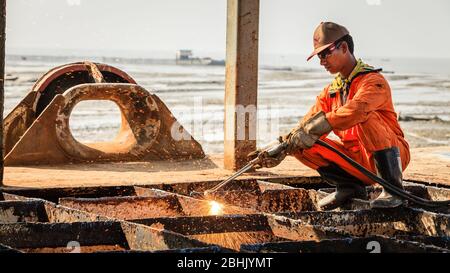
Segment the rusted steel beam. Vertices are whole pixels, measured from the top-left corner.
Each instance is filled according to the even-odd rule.
[[[304,224],[324,226],[325,227],[334,227],[344,231],[351,236],[359,236],[382,235],[386,236],[409,235],[444,236],[450,236],[450,216],[447,214],[442,214],[425,211],[418,209],[403,207],[405,208],[401,208],[378,210],[337,211],[308,212],[288,213],[287,214],[281,213],[280,214],[292,219],[296,219]]]
[[[142,197],[158,198],[167,197],[165,198],[172,197],[177,198],[178,201],[182,208],[184,215],[191,216],[220,215],[218,214],[224,215],[233,214],[231,215],[240,214],[250,214],[255,213],[253,209],[244,208],[244,207],[233,204],[226,205],[222,204],[222,207],[219,203],[219,207],[217,211],[214,209],[215,203],[211,203],[210,200],[193,198],[189,196],[185,196],[179,194],[156,189],[143,188],[135,187],[136,192],[137,196]]]
[[[262,193],[259,199],[259,203],[258,210],[271,213],[293,211],[291,212],[300,211],[314,211],[318,210],[317,203],[316,192],[312,190],[298,189],[288,189],[280,190],[268,190]]]
[[[0,186],[3,186],[3,172],[4,168],[3,141],[3,122],[4,100],[4,82],[5,76],[4,78],[5,72],[4,70],[5,66],[5,43],[6,11],[6,0],[0,0],[0,145]]]
[[[26,252],[68,252],[67,246],[69,242],[74,241],[80,244],[80,252],[114,251],[123,250],[153,251],[158,250],[169,250],[191,248],[201,248],[210,247],[212,246],[188,237],[170,231],[153,228],[133,223],[116,221],[98,221],[94,222],[54,223],[22,223],[6,224],[0,225],[0,244],[14,248]]]
[[[70,198],[62,198],[59,203],[64,206],[96,214],[103,216],[126,220],[129,219],[150,218],[155,217],[170,217],[184,215],[183,207],[175,196],[155,197],[156,198],[131,196],[129,197],[112,197],[84,199]]]
[[[9,200],[0,202],[0,224],[6,224],[22,222],[38,222],[61,223],[96,221],[104,221],[109,219],[95,214],[94,214],[58,205],[44,200],[34,199],[27,200]]]
[[[105,245],[118,244],[127,247],[127,241],[120,222],[79,222],[77,223],[20,223],[0,225],[0,243],[19,249],[24,248],[66,247],[69,241],[78,241],[82,246]]]
[[[228,0],[227,5],[226,72],[225,98],[224,141],[224,168],[231,170],[236,170],[246,164],[246,155],[250,152],[256,149],[256,128],[257,120],[256,116],[258,73],[258,40],[259,18],[259,0]]]
[[[133,186],[104,186],[102,187],[75,187],[53,188],[19,188],[9,187],[4,189],[4,195],[6,191],[7,193],[32,198],[38,198],[47,200],[53,202],[57,203],[60,198],[70,197],[81,198],[90,198],[126,196],[131,196],[135,195],[135,191]]]
[[[269,253],[272,252],[295,253],[381,253],[408,253],[447,252],[446,249],[424,244],[408,241],[378,236],[372,236],[367,238],[351,238],[339,239],[323,240],[319,242],[308,241],[284,242],[272,242],[260,244],[246,245],[242,245],[241,250],[245,252]],[[376,248],[371,247],[371,243],[376,242]]]
[[[272,231],[267,221],[267,217],[261,214],[249,214],[247,215],[232,215],[214,216],[192,217],[170,217],[156,218],[138,219],[132,220],[133,222],[150,226],[157,224],[162,225],[164,229],[176,232],[185,235],[213,234],[218,233],[241,232],[247,232]]]
[[[195,238],[206,243],[216,244],[229,249],[239,250],[241,244],[297,240],[318,241],[323,239],[340,238],[346,236],[332,228],[308,225],[303,224],[299,221],[294,220],[283,217],[265,214],[250,214],[248,215],[230,215],[218,216],[196,217],[184,217],[141,219],[132,220],[134,222],[154,227],[158,227]]]
[[[307,211],[317,211],[317,201],[316,192],[311,190],[299,189],[291,188],[293,189],[271,189],[263,192],[257,191],[250,191],[246,190],[242,191],[218,191],[211,194],[212,198],[223,203],[240,207],[252,209],[259,212],[276,213]]]
[[[0,202],[0,224],[5,224],[23,222],[47,222],[48,218],[45,210],[44,203],[46,201],[39,201],[4,201]]]
[[[49,223],[61,223],[84,222],[107,221],[111,219],[110,218],[96,214],[90,213],[83,211],[67,207],[62,206],[49,202],[44,203],[45,212],[45,216]]]
[[[126,237],[129,248],[133,250],[147,250],[151,251],[160,250],[194,248],[199,248],[210,247],[211,245],[189,237],[170,231],[154,227],[150,227],[128,222],[121,222],[122,230]]]

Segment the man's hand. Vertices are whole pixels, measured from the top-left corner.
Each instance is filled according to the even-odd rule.
[[[313,116],[307,121],[300,126],[292,130],[290,134],[286,138],[286,142],[288,143],[287,152],[288,154],[292,154],[301,149],[308,149],[312,147],[315,143],[322,135],[327,134],[333,129],[326,119],[325,113],[321,111],[317,113]]]
[[[287,140],[288,146],[287,150],[289,154],[296,150],[303,149],[308,149],[312,147],[319,137],[319,136],[306,133],[303,127],[299,127],[294,130],[293,131],[288,139]]]
[[[249,161],[250,161],[257,158],[259,162],[254,165],[255,170],[256,169],[263,168],[272,168],[278,165],[284,160],[286,156],[286,152],[284,151],[283,151],[278,154],[274,156],[269,156],[269,155],[267,151],[268,150],[273,146],[281,144],[278,140],[275,144],[275,142],[268,146],[262,149],[259,149],[255,151],[248,154],[247,157]]]

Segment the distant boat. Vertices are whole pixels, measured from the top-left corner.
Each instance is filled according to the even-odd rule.
[[[9,74],[6,74],[5,77],[5,81],[14,81],[18,79],[20,77]]]
[[[225,65],[225,61],[223,60],[216,60],[209,57],[203,57],[201,58],[197,57],[193,57],[193,55],[192,50],[188,50],[184,49],[182,50],[178,50],[176,53],[176,64],[179,65]]]
[[[383,70],[382,73],[387,74],[395,74],[395,72],[393,71],[385,70],[387,71]]]
[[[268,66],[267,65],[259,67],[263,70],[280,71],[293,71],[293,68],[289,66]]]

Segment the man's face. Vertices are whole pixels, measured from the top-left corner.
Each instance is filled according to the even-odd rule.
[[[320,64],[329,72],[332,74],[335,74],[341,71],[341,70],[345,61],[345,57],[344,59],[345,54],[343,51],[343,44],[341,43],[336,44],[338,45],[333,45],[319,53],[318,56],[320,60]]]

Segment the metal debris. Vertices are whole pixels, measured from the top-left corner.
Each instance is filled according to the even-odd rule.
[[[213,216],[210,209],[210,201],[188,197],[189,191],[205,189],[221,181],[211,181],[188,183],[112,187],[44,189],[23,189],[5,188],[0,203],[0,251],[39,252],[182,252],[332,252],[450,252],[450,212],[430,211],[411,206],[397,209],[379,210],[365,209],[361,200],[353,200],[344,208],[333,211],[319,211],[316,205],[319,197],[331,191],[320,184],[309,183],[306,178],[275,178],[258,180],[250,179],[238,180],[229,191],[218,192],[214,199],[222,205],[223,212]],[[436,200],[449,199],[450,189],[427,186],[415,183],[406,183],[406,189],[425,198]],[[373,199],[380,191],[376,188],[367,188]]]

